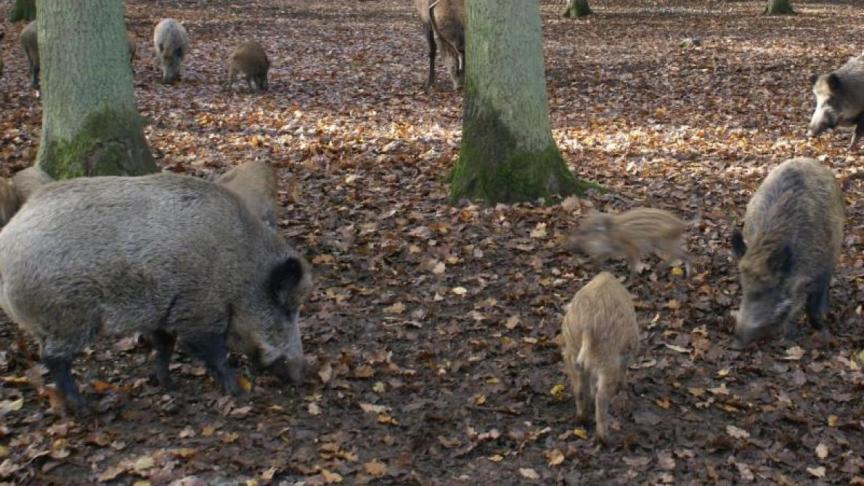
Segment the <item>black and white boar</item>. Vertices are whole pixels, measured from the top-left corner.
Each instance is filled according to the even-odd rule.
[[[259,91],[266,91],[268,88],[268,73],[270,66],[270,62],[262,45],[256,41],[247,41],[236,48],[232,53],[228,61],[228,77],[226,85],[229,88],[233,87],[237,74],[242,73],[245,77],[249,88],[252,89],[254,85]]]
[[[850,142],[849,150],[855,147],[864,131],[864,54],[857,57],[852,58],[834,72],[813,78],[813,92],[816,98],[816,106],[811,119],[808,130],[808,136],[813,137],[817,136],[826,130],[841,126],[855,125],[855,131]]]
[[[169,361],[176,341],[205,363],[209,372],[226,392],[239,395],[242,391],[227,360],[228,349],[246,354],[254,363],[293,383],[301,383],[305,364],[298,317],[300,307],[311,284],[308,265],[300,255],[249,211],[239,195],[216,184],[192,177],[164,173],[150,176],[80,178],[46,184],[32,196],[0,233],[0,305],[15,323],[38,339],[42,359],[70,409],[86,414],[88,408],[71,375],[72,361],[83,348],[94,343],[100,334],[121,335],[141,332],[156,348],[156,376],[162,386],[170,386]]]
[[[442,47],[444,60],[447,64],[454,90],[458,90],[463,85],[465,65],[465,13],[464,0],[415,0],[415,7],[420,17],[427,42],[429,51],[429,68],[427,80],[424,86],[427,92],[431,90],[435,80],[435,58],[438,46]]]
[[[189,49],[187,33],[183,25],[171,18],[167,18],[160,21],[154,29],[154,44],[156,55],[156,62],[162,72],[162,79],[163,83],[172,83],[180,78],[181,64]]]
[[[832,171],[815,160],[806,158],[796,158],[785,161],[771,171],[748,203],[742,232],[734,230],[731,241],[734,252],[740,259],[738,265],[743,296],[736,318],[737,344],[744,345],[777,331],[784,331],[790,336],[796,332],[796,322],[802,308],[815,329],[824,330],[824,318],[829,306],[829,284],[842,245],[844,218],[844,200]]]
[[[562,349],[565,372],[569,378],[576,401],[578,420],[586,421],[593,405],[595,412],[596,433],[599,441],[608,442],[608,427],[607,420],[609,404],[625,381],[628,363],[639,351],[639,331],[632,297],[620,282],[608,272],[601,272],[575,294],[569,305],[563,321],[559,343]]]

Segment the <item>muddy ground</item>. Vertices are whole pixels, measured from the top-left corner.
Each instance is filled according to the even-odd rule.
[[[555,137],[571,169],[611,190],[579,200],[488,207],[448,202],[446,179],[458,151],[462,102],[442,71],[431,96],[421,90],[427,51],[409,0],[208,1],[128,1],[128,26],[138,39],[135,88],[153,152],[163,169],[209,178],[245,160],[266,159],[279,170],[285,217],[279,229],[314,265],[318,287],[303,310],[304,345],[316,369],[300,390],[260,376],[248,399],[225,399],[198,363],[181,354],[176,360],[177,391],[166,393],[147,380],[153,359],[135,339],[103,340],[77,361],[77,378],[102,413],[95,422],[76,422],[53,411],[36,363],[36,345],[5,319],[0,328],[0,480],[18,484],[167,483],[226,483],[545,484],[756,482],[799,483],[864,483],[864,376],[862,372],[864,277],[861,181],[845,182],[848,218],[843,253],[832,288],[829,341],[815,339],[806,327],[798,341],[773,340],[743,351],[731,350],[731,312],[741,291],[727,239],[752,193],[769,169],[790,156],[816,156],[843,178],[862,169],[864,149],[848,151],[849,128],[808,141],[804,134],[813,104],[808,77],[838,66],[864,48],[864,24],[860,2],[794,2],[798,17],[761,17],[762,2],[608,0],[594,3],[595,15],[586,20],[562,21],[559,2],[542,1],[549,99]],[[624,262],[602,265],[561,249],[567,233],[590,208],[616,211],[643,204],[668,209],[693,222],[687,240],[697,270],[687,279],[650,258],[648,269],[627,285],[636,297],[643,349],[630,370],[630,382],[613,407],[612,447],[600,447],[589,424],[577,424],[570,390],[552,394],[554,386],[565,382],[554,342],[564,306],[578,288],[604,267],[626,276]],[[32,163],[38,144],[41,110],[16,39],[23,26],[6,23],[1,52],[7,67],[0,81],[0,173],[9,174]],[[151,27],[165,15],[183,21],[193,44],[182,83],[162,86],[152,65]],[[232,46],[252,36],[264,42],[273,63],[270,91],[262,96],[238,84],[233,92],[224,91],[225,60]],[[244,359],[236,364],[251,377]]]

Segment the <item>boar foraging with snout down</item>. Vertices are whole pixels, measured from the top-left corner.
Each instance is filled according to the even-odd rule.
[[[170,387],[169,362],[176,341],[205,363],[210,374],[225,391],[236,395],[242,392],[227,361],[227,350],[245,353],[254,364],[296,384],[301,382],[305,365],[298,318],[300,307],[311,284],[308,266],[302,257],[246,208],[240,188],[226,189],[217,184],[190,177],[165,173],[138,177],[89,177],[50,183],[38,190],[0,232],[0,304],[13,321],[38,339],[42,360],[70,409],[83,414],[89,410],[71,375],[72,360],[101,334],[126,335],[140,331],[156,347],[156,376],[161,386]]]
[[[808,136],[815,137],[826,130],[846,125],[855,125],[855,130],[849,145],[850,150],[855,147],[864,131],[864,54],[851,59],[834,72],[813,78],[813,92],[816,98],[816,105],[808,129]]]
[[[637,272],[639,262],[643,255],[653,252],[662,254],[666,258],[674,257],[683,260],[689,275],[689,257],[683,249],[683,236],[688,224],[667,211],[653,208],[636,208],[619,214],[608,214],[596,212],[590,214],[570,238],[569,244],[580,248],[594,258],[600,259],[626,257],[630,263],[631,276]]]
[[[160,21],[154,29],[154,44],[156,55],[156,62],[162,73],[162,82],[168,84],[180,79],[181,66],[183,59],[189,50],[187,33],[182,24],[171,18],[167,18]]]
[[[734,230],[731,241],[734,252],[740,259],[738,265],[743,296],[736,318],[736,335],[738,344],[745,345],[778,330],[785,330],[788,336],[794,335],[798,316],[803,308],[812,327],[824,331],[824,318],[829,306],[829,283],[842,246],[844,215],[844,201],[832,171],[813,159],[798,158],[785,161],[771,171],[747,204],[743,232]]]
[[[438,47],[441,47],[444,59],[447,64],[454,90],[460,89],[464,82],[465,60],[465,15],[464,0],[415,0],[415,7],[421,19],[424,35],[428,43],[429,55],[429,67],[427,80],[424,86],[427,92],[431,91],[435,78],[435,59]]]
[[[253,84],[260,91],[268,91],[268,74],[270,62],[262,45],[256,41],[247,41],[236,48],[231,55],[228,62],[228,78],[225,86],[229,89],[233,86],[238,73],[242,73],[245,77],[250,90],[253,89]]]
[[[596,434],[599,440],[604,443],[608,441],[608,426],[607,421],[609,404],[626,380],[626,370],[629,362],[639,351],[639,331],[632,297],[616,278],[608,272],[601,272],[575,294],[569,305],[563,321],[559,342],[561,346],[564,365],[576,401],[578,420],[585,421],[593,405],[595,413]]]

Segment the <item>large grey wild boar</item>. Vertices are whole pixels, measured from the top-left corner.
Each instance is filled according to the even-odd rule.
[[[238,73],[242,73],[245,77],[249,88],[252,89],[253,83],[258,90],[265,91],[268,89],[268,73],[270,66],[270,62],[262,45],[256,41],[247,41],[236,48],[232,53],[228,61],[228,78],[226,83],[228,88],[232,87]]]
[[[126,335],[139,331],[156,346],[156,376],[161,385],[170,387],[169,360],[176,341],[205,363],[209,372],[225,391],[236,395],[242,392],[227,361],[228,349],[246,354],[256,364],[293,383],[302,382],[304,362],[298,317],[299,308],[310,285],[309,269],[304,259],[248,210],[240,195],[213,183],[191,177],[164,173],[150,176],[81,178],[47,184],[36,192],[0,233],[0,304],[13,321],[37,338],[43,361],[70,409],[85,414],[88,408],[71,375],[72,361],[84,347],[93,344],[100,334]]]
[[[578,420],[585,421],[593,405],[595,413],[596,435],[601,442],[608,442],[608,427],[607,420],[609,404],[626,380],[627,365],[639,350],[639,333],[632,296],[614,276],[607,272],[601,272],[575,294],[569,305],[563,321],[559,342],[561,346],[565,372],[569,378],[576,401]]]
[[[816,98],[816,106],[811,118],[808,130],[808,136],[813,137],[817,136],[826,130],[845,125],[855,125],[855,131],[850,142],[849,150],[855,147],[864,131],[864,54],[849,60],[837,70],[814,78],[813,83],[813,92]]]
[[[160,21],[154,29],[154,44],[156,55],[156,61],[162,72],[162,82],[167,83],[174,82],[180,78],[181,65],[184,57],[188,52],[188,38],[187,33],[183,25],[171,18],[167,18]]]
[[[273,169],[263,162],[259,161],[252,161],[240,165],[228,171],[216,180],[218,184],[234,192],[239,195],[251,213],[270,227],[275,229],[279,218],[277,201],[278,189],[276,178]]]
[[[829,306],[829,284],[842,245],[844,217],[844,201],[832,171],[813,159],[797,158],[785,161],[771,171],[747,204],[743,232],[735,230],[732,236],[733,250],[740,259],[738,265],[743,296],[736,318],[736,336],[739,345],[744,345],[779,330],[790,336],[796,332],[796,321],[803,309],[814,329],[824,330],[824,318]]]
[[[431,90],[435,80],[435,58],[438,46],[442,48],[443,56],[448,68],[454,90],[458,90],[463,85],[465,65],[465,15],[464,0],[415,0],[415,7],[420,17],[427,42],[429,51],[429,69],[425,88],[427,92]]]
[[[31,79],[31,86],[35,89],[39,89],[40,61],[38,46],[38,41],[37,26],[35,21],[28,24],[22,31],[19,38],[20,42],[28,61]]]

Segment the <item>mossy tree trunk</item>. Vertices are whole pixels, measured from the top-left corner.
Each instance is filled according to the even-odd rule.
[[[563,14],[564,17],[569,18],[575,18],[587,16],[593,13],[589,5],[587,0],[567,0],[567,6]]]
[[[768,3],[763,13],[766,15],[794,15],[795,13],[791,4],[789,0],[768,0]]]
[[[9,18],[10,22],[27,21],[33,21],[36,17],[36,0],[14,0],[14,3],[9,13]]]
[[[451,199],[469,198],[490,203],[524,201],[555,195],[564,195],[579,192],[581,186],[567,168],[552,138],[545,84],[541,23],[538,0],[471,0],[466,3],[466,59],[470,60],[466,70],[465,106],[461,152],[452,176]]]
[[[139,175],[157,171],[143,132],[143,123],[137,111],[124,24],[124,2],[115,0],[37,0],[39,15],[37,20],[43,106],[43,124],[37,164],[54,178],[100,175]]]

